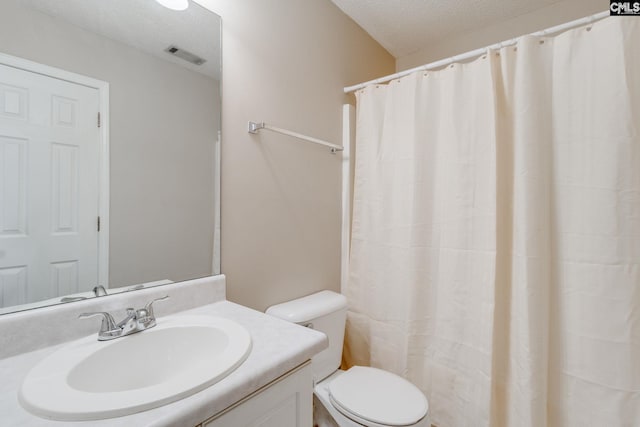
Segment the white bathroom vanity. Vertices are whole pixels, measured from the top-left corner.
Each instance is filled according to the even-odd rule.
[[[168,426],[201,427],[241,426],[306,427],[312,425],[313,380],[309,364],[310,358],[327,347],[327,340],[324,334],[261,313],[225,300],[225,276],[216,276],[124,294],[6,315],[0,318],[0,376],[4,379],[0,384],[0,425],[40,427],[61,425],[60,421],[47,419],[25,410],[18,397],[23,381],[34,367],[55,353],[79,342],[86,336],[96,335],[101,322],[77,320],[78,314],[89,311],[109,311],[119,317],[124,308],[144,305],[144,301],[168,295],[170,300],[156,308],[158,328],[164,323],[174,322],[178,319],[197,316],[228,319],[245,328],[251,336],[251,348],[247,357],[237,368],[214,384],[176,401],[129,415],[72,422],[77,427],[92,426]],[[137,357],[163,357],[156,352],[155,356],[142,354],[117,354],[103,367],[117,378],[128,362]],[[115,339],[125,341],[135,335]]]

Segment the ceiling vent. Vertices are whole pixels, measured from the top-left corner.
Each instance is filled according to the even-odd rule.
[[[172,45],[164,50],[168,53],[181,59],[191,63],[199,66],[205,63],[206,60],[192,53],[173,45]]]

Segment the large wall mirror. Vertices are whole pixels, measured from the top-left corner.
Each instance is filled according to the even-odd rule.
[[[62,303],[215,274],[219,274],[219,182],[221,18],[191,0],[187,10],[173,11],[152,0],[1,0],[0,5],[0,313]]]

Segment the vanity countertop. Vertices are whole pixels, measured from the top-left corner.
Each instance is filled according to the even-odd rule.
[[[308,360],[314,355],[328,346],[325,334],[284,321],[227,301],[222,301],[181,312],[176,314],[200,314],[224,317],[235,321],[247,328],[252,337],[252,350],[246,361],[237,369],[219,382],[202,391],[180,400],[157,408],[131,415],[103,420],[80,422],[64,422],[47,420],[30,414],[18,403],[17,394],[23,379],[35,364],[66,344],[62,344],[26,353],[0,360],[0,426],[14,427],[23,426],[31,427],[72,425],[77,427],[160,426],[177,426],[192,427],[223,410]],[[117,365],[124,361],[114,361],[114,366],[117,370]]]

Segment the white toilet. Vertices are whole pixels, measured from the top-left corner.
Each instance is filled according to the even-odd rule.
[[[326,334],[329,341],[329,347],[314,357],[312,363],[315,385],[314,394],[339,427],[385,427],[392,426],[415,427],[430,427],[427,399],[419,389],[406,380],[392,373],[375,368],[355,366],[346,371],[339,370],[342,354],[347,307],[346,298],[342,295],[327,290],[318,293],[270,307],[265,313],[282,319],[315,329]]]

